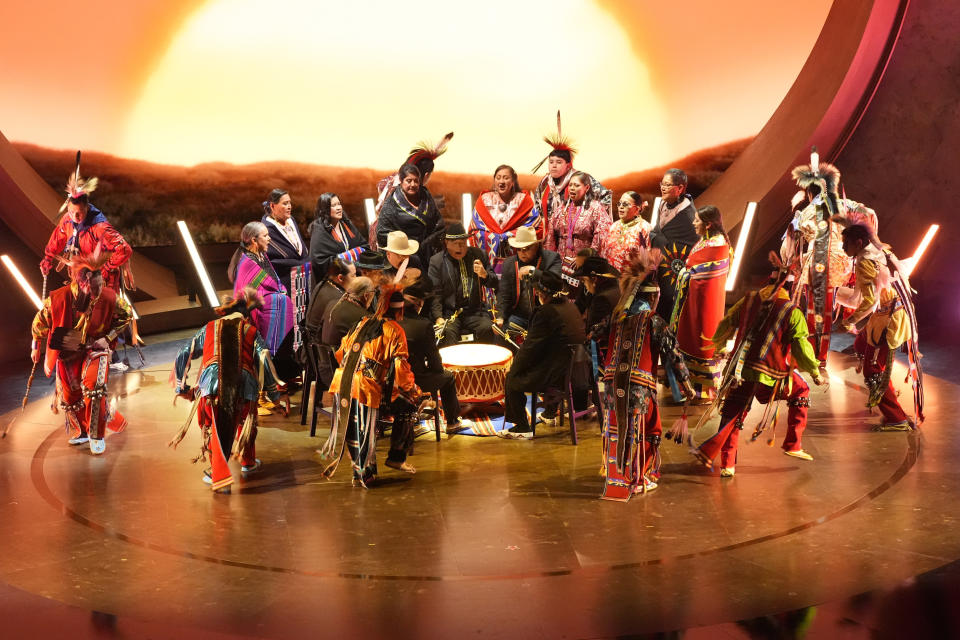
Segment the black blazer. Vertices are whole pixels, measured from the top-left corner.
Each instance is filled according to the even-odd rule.
[[[506,258],[503,263],[497,297],[497,305],[500,317],[507,321],[511,315],[516,314],[521,302],[520,295],[530,295],[533,299],[533,307],[537,305],[535,294],[528,283],[525,287],[521,281],[521,291],[517,290],[518,255],[514,255]],[[562,262],[558,253],[541,248],[537,261],[532,263],[540,271],[550,271],[561,277],[561,266]],[[529,316],[520,313],[525,317],[529,320]]]
[[[279,278],[287,290],[288,294],[292,296],[290,276],[291,269],[309,261],[309,244],[303,239],[299,226],[295,225],[297,233],[300,239],[301,249],[299,253],[287,238],[285,234],[272,223],[267,220],[269,216],[264,215],[261,220],[268,230],[270,241],[266,253]]]
[[[337,285],[330,281],[326,281],[315,287],[312,292],[306,314],[305,321],[308,332],[316,335],[317,341],[319,341],[319,336],[325,317],[324,313],[330,303],[339,299],[343,294],[343,290]]]
[[[549,303],[541,306],[534,312],[527,335],[515,356],[511,368],[510,377],[521,389],[538,389],[558,384],[564,377],[569,361],[568,344],[583,344],[586,340],[584,322],[576,306],[564,298],[552,298]]]
[[[434,320],[441,317],[450,317],[458,308],[458,295],[461,286],[459,268],[445,250],[429,259],[428,278],[435,294],[431,302],[431,313]],[[468,247],[464,259],[472,283],[470,299],[465,302],[466,310],[473,311],[481,309],[480,286],[486,286],[496,289],[498,285],[498,278],[491,268],[487,253],[475,247]],[[480,260],[487,273],[487,278],[481,281],[473,270],[472,265],[475,260]]]
[[[606,349],[608,341],[611,317],[620,297],[620,290],[616,280],[612,280],[606,288],[592,295],[586,312],[586,332],[592,332],[592,339],[596,341],[600,349]]]
[[[321,331],[322,343],[331,346],[335,350],[339,349],[343,338],[352,330],[362,318],[371,313],[349,299],[330,301],[324,314],[324,320]]]

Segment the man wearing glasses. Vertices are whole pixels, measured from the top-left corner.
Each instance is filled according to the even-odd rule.
[[[658,275],[660,290],[660,297],[657,312],[662,318],[669,319],[674,304],[677,274],[684,265],[690,247],[697,242],[698,236],[693,225],[696,209],[692,198],[687,192],[688,177],[682,169],[672,168],[666,171],[660,184],[660,189],[662,201],[656,214],[657,222],[650,235],[651,247],[660,249],[663,256]]]

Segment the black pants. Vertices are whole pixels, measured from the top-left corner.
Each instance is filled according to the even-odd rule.
[[[302,370],[301,364],[297,360],[293,347],[294,333],[292,329],[283,340],[272,358],[275,368],[280,379],[286,381],[301,374]]]
[[[512,376],[512,371],[507,374],[505,382],[505,412],[504,416],[505,420],[514,424],[517,431],[527,431],[531,430],[526,409],[526,393],[528,390],[523,388],[524,385],[520,384],[516,376]]]
[[[526,393],[535,390],[527,388],[515,376],[511,376],[512,372],[508,372],[505,382],[505,420],[514,424],[517,431],[531,431],[526,409]],[[576,411],[582,410],[587,406],[588,391],[584,389],[573,389],[573,404]],[[543,403],[543,416],[549,418],[556,418],[558,403],[554,401]],[[537,391],[562,387],[562,381],[553,381],[552,385],[545,382]]]
[[[449,371],[433,373],[429,372],[415,376],[416,384],[425,392],[439,392],[447,424],[456,424],[460,416],[461,407],[457,395],[457,389],[453,373]]]
[[[474,342],[489,344],[494,344],[494,334],[492,328],[492,319],[489,313],[485,311],[462,312],[456,319],[447,323],[440,345],[442,347],[453,345],[459,343],[461,334],[474,334]]]
[[[416,407],[399,396],[397,400],[387,405],[382,406],[381,410],[387,410],[393,415],[393,422],[390,437],[390,446],[387,457],[389,461],[401,463],[405,461],[408,451],[413,443],[414,435],[414,428],[416,421]]]

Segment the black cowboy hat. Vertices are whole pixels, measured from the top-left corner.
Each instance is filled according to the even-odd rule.
[[[445,238],[447,240],[465,239],[468,238],[468,233],[461,222],[453,222],[446,227]]]
[[[384,270],[387,266],[387,261],[383,252],[371,250],[365,250],[359,257],[356,263],[356,267],[360,269],[373,270]]]
[[[575,270],[572,276],[576,278],[591,277],[604,277],[617,278],[620,274],[607,260],[599,256],[590,256],[585,259],[581,267]]]
[[[540,273],[540,276],[538,280],[535,284],[536,288],[550,295],[556,295],[563,290],[563,281],[560,276],[550,271],[545,271]]]

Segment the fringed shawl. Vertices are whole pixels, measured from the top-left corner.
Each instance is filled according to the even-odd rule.
[[[247,286],[254,287],[264,300],[264,308],[251,311],[250,318],[267,344],[271,354],[275,354],[284,339],[294,326],[294,310],[293,303],[280,282],[268,260],[258,261],[252,253],[244,250],[238,265],[234,289],[235,296]]]

